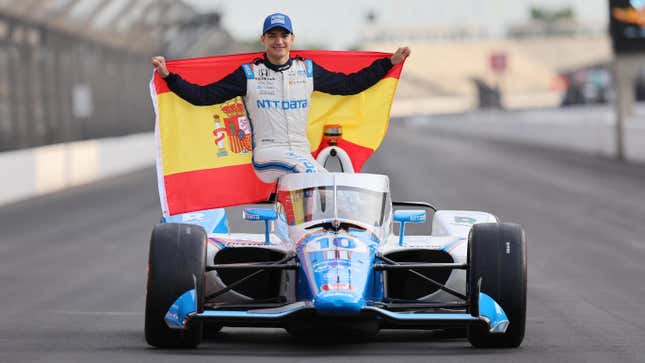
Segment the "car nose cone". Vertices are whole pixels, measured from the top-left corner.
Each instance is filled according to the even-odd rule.
[[[365,304],[364,298],[358,294],[348,293],[327,292],[323,291],[314,298],[314,309],[321,315],[337,315],[345,316],[358,315]]]

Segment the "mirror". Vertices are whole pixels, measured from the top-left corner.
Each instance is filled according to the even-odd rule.
[[[277,211],[272,208],[245,208],[243,211],[243,219],[250,221],[258,221],[262,220],[265,221],[269,221],[277,219]]]
[[[277,219],[277,211],[272,208],[245,208],[243,211],[243,219],[250,221],[259,221],[261,220],[265,222],[265,245],[271,245],[270,234],[270,227],[269,222],[273,220]]]
[[[395,222],[408,223],[425,223],[427,214],[425,210],[395,210],[393,218]]]
[[[400,222],[401,224],[399,235],[399,245],[402,246],[403,244],[405,232],[405,223],[425,223],[426,219],[426,210],[395,210],[393,218],[395,222]]]

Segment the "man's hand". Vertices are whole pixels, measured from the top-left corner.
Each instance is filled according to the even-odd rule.
[[[409,47],[405,46],[406,47],[401,47],[397,49],[391,57],[390,59],[392,64],[395,65],[399,64],[405,60],[411,53],[411,49]]]
[[[152,64],[156,70],[162,78],[166,78],[169,74],[169,72],[166,66],[166,62],[164,57],[162,56],[154,56],[156,57],[152,57]]]

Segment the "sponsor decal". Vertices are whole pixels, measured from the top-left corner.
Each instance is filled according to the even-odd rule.
[[[196,222],[203,221],[205,218],[205,214],[203,213],[190,213],[182,215],[182,222]]]
[[[314,272],[324,272],[333,269],[341,268],[345,269],[354,270],[358,270],[358,268],[352,265],[352,261],[349,259],[337,259],[333,256],[332,259],[324,259],[319,261],[315,260],[313,262],[313,268]],[[362,259],[354,262],[363,263]],[[319,257],[323,258],[326,256],[321,256]]]
[[[424,214],[420,214],[418,215],[414,215],[410,216],[410,222],[424,222],[425,220],[425,216]]]
[[[237,240],[218,238],[209,238],[209,241],[211,241],[216,244],[220,245],[221,247],[228,246],[265,246],[265,242],[264,240],[260,241],[248,240]]]
[[[323,285],[321,289],[323,291],[353,291],[354,287],[349,283],[329,283],[324,285]]]
[[[260,66],[256,69],[258,69],[257,74],[258,72],[257,77],[255,77],[256,80],[261,81],[275,81],[275,75],[265,66]]]
[[[285,24],[285,17],[282,15],[275,15],[271,17],[271,21],[270,19],[272,25],[275,24]]]
[[[351,298],[355,296],[354,293],[353,293],[349,291],[344,291],[340,290],[342,291],[323,291],[323,293],[326,298],[335,297],[347,297]]]
[[[297,162],[303,166],[305,167],[305,172],[308,173],[313,173],[316,171],[314,165],[310,160],[303,156],[292,152],[289,152],[287,155],[289,158]]]
[[[454,219],[454,224],[460,225],[471,226],[477,222],[476,218],[461,216],[455,216]]]
[[[315,273],[319,273],[327,271],[333,268],[333,266],[325,261],[326,262],[320,263],[318,263],[314,264],[313,268],[313,272]]]
[[[261,109],[277,109],[282,110],[303,109],[307,108],[308,104],[307,99],[289,100],[278,100],[264,99],[262,100],[257,100],[256,103],[257,107]]]
[[[167,312],[166,316],[166,320],[167,319],[175,321],[178,321],[179,319],[179,315],[177,313],[171,312]]]
[[[228,246],[262,246],[266,245],[265,241],[229,241],[225,244]]]
[[[276,88],[273,82],[264,82],[260,81],[262,82],[257,82],[257,86],[256,89],[259,90],[271,90],[275,92],[276,90]]]
[[[323,237],[316,240],[308,242],[304,248],[304,253],[323,252],[345,252],[341,256],[346,256],[349,260],[351,257],[351,253],[368,253],[367,246],[361,241],[346,237],[337,237],[333,238]],[[334,254],[333,258],[338,258],[339,255]]]

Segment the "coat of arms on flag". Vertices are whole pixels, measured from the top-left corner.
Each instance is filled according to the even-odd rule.
[[[214,141],[217,147],[217,156],[220,157],[228,156],[228,150],[234,154],[240,154],[252,152],[252,133],[250,124],[243,105],[241,102],[233,102],[224,104],[218,107],[218,112],[213,115],[215,128],[213,131]],[[224,118],[220,116],[219,111],[223,114]]]
[[[226,124],[226,130],[229,137],[231,151],[236,154],[251,152],[252,148],[252,136],[250,123],[246,115],[243,103],[237,102],[235,103],[226,104],[220,108],[227,116],[224,120]]]

